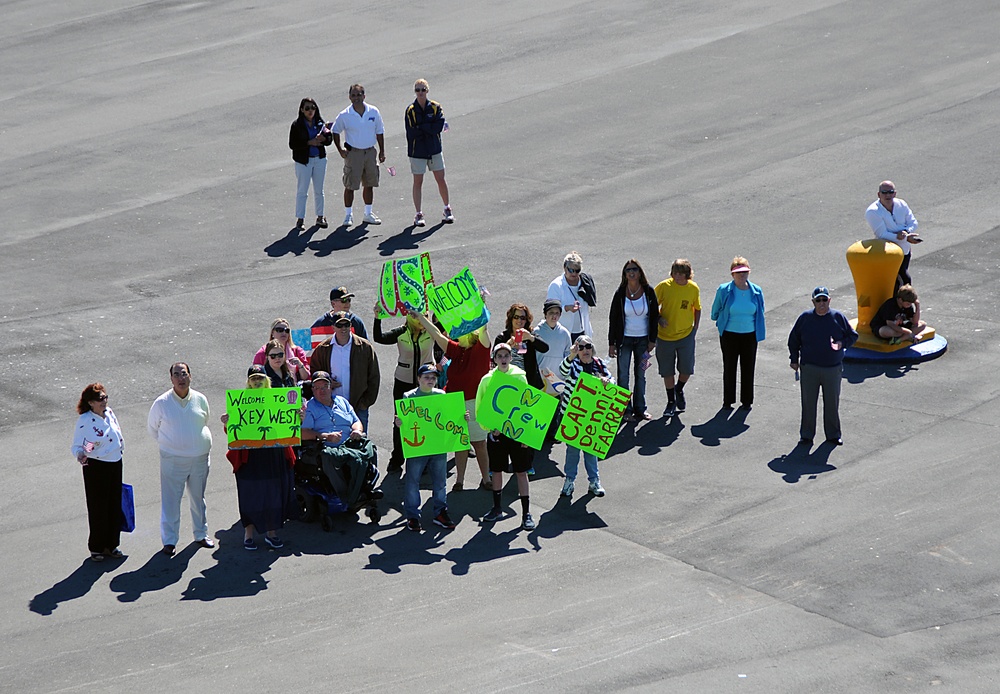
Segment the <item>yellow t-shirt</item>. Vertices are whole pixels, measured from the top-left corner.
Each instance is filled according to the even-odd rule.
[[[674,341],[687,337],[692,331],[694,324],[694,311],[701,311],[700,296],[700,289],[694,281],[690,280],[684,285],[678,285],[671,277],[658,284],[655,288],[655,293],[660,309],[660,317],[667,319],[668,327],[659,326],[657,334],[659,339]]]

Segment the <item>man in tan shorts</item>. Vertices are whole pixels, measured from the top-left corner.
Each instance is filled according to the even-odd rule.
[[[365,91],[363,85],[355,84],[348,89],[352,105],[339,113],[332,128],[333,142],[345,162],[343,178],[345,189],[344,193],[345,215],[343,226],[350,226],[353,222],[352,211],[355,191],[362,187],[365,206],[363,222],[370,224],[381,224],[381,219],[372,211],[373,190],[379,183],[379,163],[384,163],[385,159],[383,120],[378,109],[365,103]],[[344,144],[341,143],[341,134],[344,134]],[[376,161],[376,144],[378,152]]]

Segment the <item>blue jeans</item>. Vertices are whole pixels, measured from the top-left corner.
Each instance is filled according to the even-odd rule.
[[[405,475],[404,514],[406,518],[419,518],[420,512],[420,493],[419,488],[420,480],[425,468],[429,468],[432,482],[432,497],[434,504],[434,515],[437,515],[447,508],[446,489],[447,461],[447,454],[441,454],[410,458],[405,460]]]
[[[572,481],[577,477],[580,456],[581,450],[572,446],[567,444],[564,471],[567,480]],[[599,482],[598,461],[596,455],[587,452],[583,452],[584,462],[589,483]]]
[[[648,346],[648,339],[644,337],[631,337],[625,336],[622,343],[618,348],[617,365],[617,384],[624,388],[629,388],[629,381],[630,364],[635,383],[631,398],[631,410],[635,415],[640,416],[646,412],[645,391],[645,371],[641,367],[641,360]]]
[[[324,216],[325,203],[323,190],[327,165],[327,158],[309,157],[309,163],[305,165],[295,162],[295,171],[297,180],[296,201],[296,218],[305,218],[306,204],[310,181],[312,182],[314,191],[316,216]]]

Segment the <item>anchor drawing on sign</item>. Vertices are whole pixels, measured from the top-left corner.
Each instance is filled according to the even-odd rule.
[[[422,446],[425,441],[426,441],[426,437],[420,437],[418,432],[419,430],[419,425],[415,421],[412,428],[414,433],[414,437],[412,441],[404,438],[402,440],[408,445],[412,447],[417,447]]]

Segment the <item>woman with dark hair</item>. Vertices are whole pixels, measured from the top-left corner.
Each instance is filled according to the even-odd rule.
[[[265,346],[265,352],[267,359],[264,368],[266,374],[270,380],[270,386],[274,388],[291,387],[296,386],[296,381],[286,359],[286,352],[279,340],[271,340]]]
[[[655,291],[650,285],[639,262],[632,257],[623,266],[621,283],[611,302],[609,318],[609,355],[617,360],[617,383],[621,386],[628,389],[630,365],[634,375],[634,383],[628,416],[636,420],[649,420],[653,417],[646,411],[645,394],[645,369],[656,346],[658,312]]]
[[[276,533],[283,527],[285,521],[297,514],[297,504],[294,493],[294,482],[293,467],[296,457],[290,447],[232,449],[227,452],[227,457],[233,466],[237,487],[239,511],[245,535],[244,548],[250,551],[256,550],[255,531],[265,533],[264,542],[273,549],[281,549],[284,545]],[[253,365],[248,369],[246,389],[265,389],[269,387],[267,374],[261,365]],[[222,415],[221,420],[225,427],[228,423],[228,415]]]
[[[108,405],[108,395],[100,382],[88,385],[83,391],[77,406],[78,418],[71,451],[82,466],[90,531],[88,542],[92,560],[98,562],[110,557],[119,559],[125,557],[119,548],[122,520],[122,469],[123,437],[117,418]]]
[[[317,218],[316,225],[321,228],[327,228],[328,224],[324,215],[324,195],[323,188],[327,165],[325,146],[332,143],[332,134],[322,119],[316,102],[309,97],[301,99],[298,117],[291,124],[289,136],[289,146],[292,151],[297,181],[296,204],[296,228],[301,229],[304,225],[304,220],[310,180],[313,185]]]
[[[281,348],[285,353],[285,361],[291,374],[296,381],[306,381],[310,379],[309,361],[303,349],[294,343],[288,321],[283,318],[278,318],[272,324],[268,342],[260,348],[253,358],[252,363],[264,366],[268,365],[268,346],[271,341],[278,341]]]
[[[513,303],[507,311],[504,331],[494,339],[494,344],[505,343],[511,347],[512,356],[511,364],[525,371],[528,384],[540,390],[544,389],[544,382],[539,372],[537,354],[549,352],[549,345],[539,337],[537,329],[532,328],[533,316],[529,308],[521,303]]]

